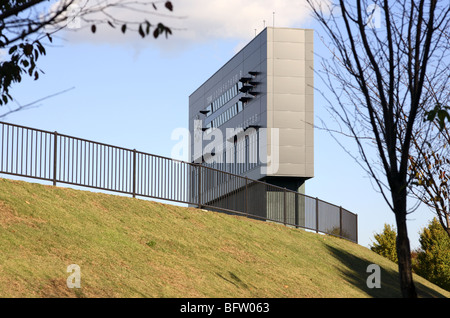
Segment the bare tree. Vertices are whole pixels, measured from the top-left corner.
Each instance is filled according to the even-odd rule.
[[[312,0],[309,0],[313,15],[323,28],[328,40],[327,44],[332,55],[332,59],[323,59],[321,76],[337,100],[330,101],[330,109],[344,129],[343,133],[351,136],[355,140],[359,156],[358,161],[372,178],[395,216],[397,231],[397,249],[400,286],[403,297],[417,297],[412,275],[410,246],[407,228],[407,214],[412,211],[407,206],[411,176],[408,170],[413,134],[421,131],[426,142],[430,129],[424,126],[423,120],[424,112],[433,100],[429,90],[423,90],[424,83],[440,87],[448,81],[448,65],[442,65],[441,61],[447,58],[449,43],[444,33],[450,28],[448,1],[367,1],[358,0],[351,4],[341,0],[336,6],[322,7]]]
[[[434,211],[441,225],[450,238],[450,134],[450,129],[444,123],[450,116],[446,110],[446,106],[439,105],[434,109],[427,112],[427,119],[433,123],[431,138],[424,142],[422,134],[418,133],[413,134],[412,139],[414,152],[410,156],[410,169],[413,180],[411,190],[416,197]],[[450,95],[450,89],[448,89],[445,94]]]
[[[0,106],[6,104],[13,99],[8,91],[12,84],[21,82],[23,74],[31,76],[36,80],[42,72],[37,66],[38,57],[46,54],[45,44],[44,40],[52,42],[52,35],[71,24],[83,22],[84,26],[89,26],[94,34],[97,29],[97,25],[106,24],[113,28],[117,28],[122,34],[128,30],[137,31],[142,38],[152,34],[155,39],[163,34],[167,36],[172,34],[172,29],[161,23],[150,23],[150,16],[154,14],[162,4],[165,10],[172,11],[174,7],[170,1],[118,0],[61,0],[57,1],[37,0],[8,0],[0,2],[0,49],[3,55],[0,64]],[[139,13],[140,20],[122,20],[117,13],[125,10]],[[165,16],[161,13],[157,13],[158,18]]]

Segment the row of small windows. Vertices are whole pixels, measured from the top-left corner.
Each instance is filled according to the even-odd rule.
[[[206,125],[207,130],[205,131],[209,132],[211,128],[217,128],[219,127],[229,120],[235,116],[243,110],[243,105],[241,102],[237,102],[216,118]]]
[[[242,139],[234,144],[233,148],[224,149],[222,153],[216,153],[215,156],[220,156],[222,160],[214,159],[207,160],[202,164],[206,166],[233,174],[241,175],[259,166],[258,159],[258,138],[256,133]]]
[[[207,117],[211,115],[219,109],[233,98],[239,94],[239,90],[242,86],[242,82],[238,82],[212,102],[212,103],[208,105],[206,109],[207,113],[206,115]]]
[[[202,165],[219,170],[223,171],[228,173],[209,173],[206,171],[200,175],[194,170],[191,177],[191,194],[193,198],[198,197],[198,182],[199,176],[202,180],[201,181],[204,191],[212,190],[213,191],[222,185],[231,182],[233,184],[226,188],[229,189],[238,183],[231,181],[233,174],[242,175],[260,166],[258,159],[259,146],[258,143],[258,133],[256,132],[248,135],[233,143],[235,144],[219,153],[215,153],[213,157],[203,161]],[[192,200],[196,203],[196,198]]]

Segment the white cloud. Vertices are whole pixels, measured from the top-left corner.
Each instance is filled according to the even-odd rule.
[[[275,26],[286,27],[292,26],[306,20],[309,14],[304,3],[300,1],[272,0],[247,0],[207,1],[194,0],[188,1],[180,2],[180,11],[188,17],[184,23],[187,29],[184,36],[195,41],[202,41],[214,38],[226,38],[243,39],[253,35],[256,28],[257,32],[262,30],[265,22],[266,26],[272,25],[273,21],[273,12],[275,12]]]
[[[206,42],[211,40],[230,39],[245,43],[266,26],[289,27],[302,27],[311,20],[310,12],[306,1],[268,0],[212,0],[208,1],[202,0],[172,0],[174,11],[170,12],[164,8],[163,3],[159,3],[158,10],[154,11],[151,5],[145,7],[148,12],[141,12],[124,9],[120,10],[110,11],[114,17],[126,21],[139,21],[146,19],[154,24],[161,22],[173,29],[173,34],[167,42],[164,36],[155,40],[151,36],[147,39],[142,40],[136,31],[128,31],[124,36],[119,29],[113,29],[106,24],[98,27],[95,36],[90,32],[90,25],[81,20],[81,28],[75,31],[67,30],[63,36],[72,43],[83,42],[89,42],[115,44],[130,44],[140,47],[150,44],[155,44],[164,49],[181,49],[192,44]],[[89,17],[104,20],[106,16],[100,12]],[[104,4],[106,0],[95,0]],[[80,3],[88,0],[79,0]]]

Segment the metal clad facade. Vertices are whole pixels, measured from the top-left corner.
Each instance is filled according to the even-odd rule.
[[[313,126],[314,122],[313,30],[307,29],[275,28],[267,27],[198,88],[189,98],[189,129],[191,133],[190,158],[192,162],[204,163],[214,168],[238,174],[253,179],[261,179],[267,176],[276,177],[297,177],[305,180],[314,176],[314,145]],[[243,136],[232,142],[227,142],[227,132],[240,128],[246,131]],[[205,158],[201,156],[212,151],[213,155]],[[222,137],[221,147],[218,141]]]

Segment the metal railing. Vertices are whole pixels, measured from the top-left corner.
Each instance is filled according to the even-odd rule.
[[[211,210],[243,215],[262,220],[276,222],[295,227],[333,235],[357,242],[357,215],[330,203],[273,185],[197,164],[191,163],[106,144],[52,132],[8,123],[0,122],[1,143],[0,148],[0,173],[50,181],[54,184],[62,183],[122,193],[126,194],[182,203]]]

